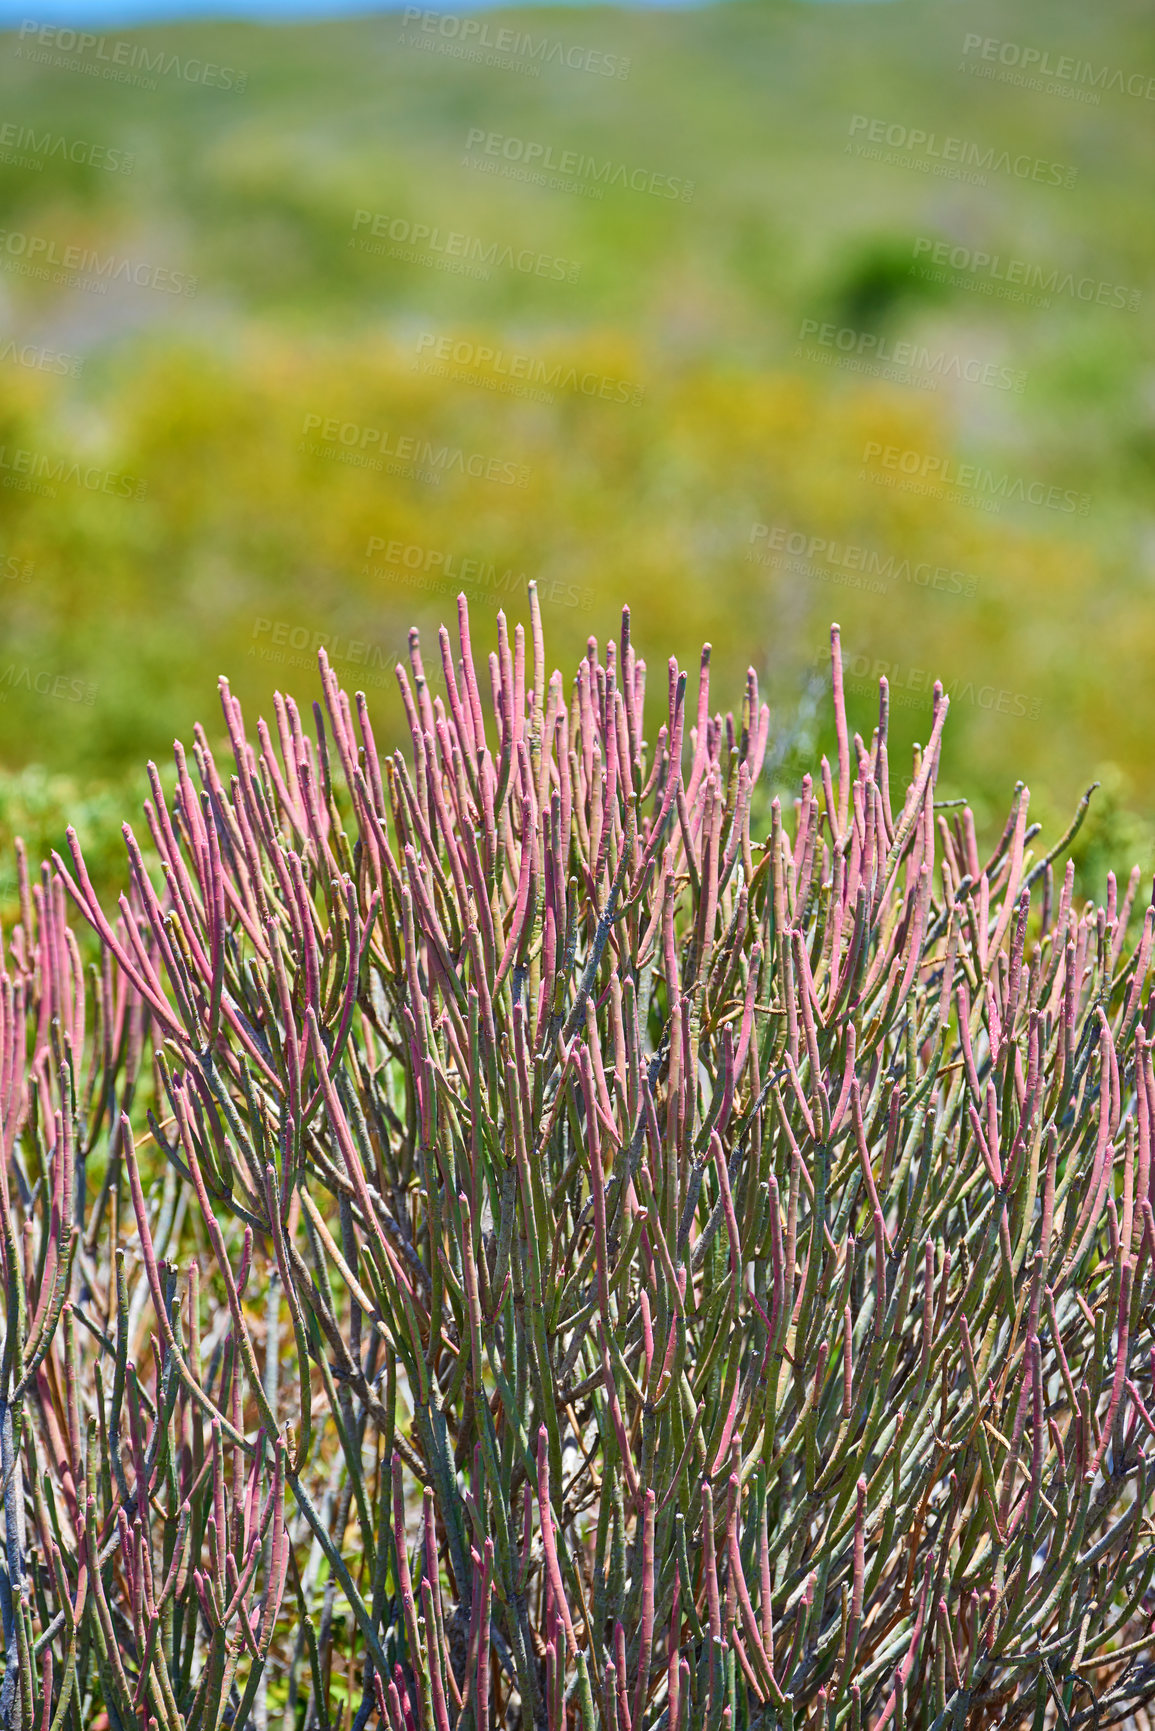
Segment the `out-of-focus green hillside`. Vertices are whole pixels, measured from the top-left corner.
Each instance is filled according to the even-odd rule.
[[[1111,820],[1087,846],[1149,847],[1155,644],[1155,393],[1151,189],[1155,44],[1143,6],[978,5],[817,6],[761,0],[668,14],[556,8],[481,14],[490,42],[514,43],[512,67],[455,58],[463,26],[394,14],[305,26],[206,24],[104,34],[95,44],[25,25],[0,37],[0,757],[91,785],[130,776],[201,718],[215,734],[218,672],[256,709],[279,683],[309,697],[317,641],[394,728],[399,717],[389,668],[411,619],[432,628],[466,588],[481,649],[492,646],[495,605],[517,614],[527,578],[539,580],[554,661],[571,666],[589,634],[615,635],[624,599],[653,666],[712,640],[721,708],[752,662],[786,726],[833,616],[842,622],[854,723],[869,737],[878,669],[892,677],[896,763],[927,730],[933,678],[953,691],[946,778],[995,823],[1019,775],[1052,833],[1094,774],[1109,782]],[[54,835],[57,804],[26,777],[0,793],[0,822]],[[1030,50],[1042,89],[1001,80]],[[547,163],[556,187],[524,178],[526,157]],[[1041,305],[1014,299],[1033,268]],[[960,266],[934,281],[936,246]]]

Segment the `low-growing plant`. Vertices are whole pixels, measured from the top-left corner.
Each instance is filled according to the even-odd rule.
[[[170,802],[154,769],[146,812],[156,883],[127,824],[128,884],[115,913],[101,908],[78,844],[28,879],[0,977],[4,1338],[0,1383],[2,1726],[180,1730],[285,1727],[571,1731],[1111,1725],[1155,1697],[1153,1638],[1155,1002],[1149,988],[1155,907],[1128,939],[1140,878],[1080,911],[1061,844],[1036,859],[1025,786],[984,862],[969,809],[933,798],[947,703],[936,689],[933,729],[900,800],[890,788],[885,680],[873,740],[847,736],[837,627],[831,634],[837,760],[805,780],[790,823],[775,800],[761,840],[751,830],[770,723],[751,672],[739,711],[712,714],[707,647],[690,715],[685,672],[663,674],[657,743],[644,739],[645,673],[624,611],[620,642],[590,646],[569,692],[548,665],[533,591],[530,633],[506,631],[479,680],[464,605],[439,644],[448,700],[430,698],[415,631],[401,682],[412,752],[380,757],[364,698],[343,693],[324,656],[312,731],[287,696],[252,741],[223,681],[228,771],[200,728]],[[66,916],[69,897],[100,942],[89,968]]]

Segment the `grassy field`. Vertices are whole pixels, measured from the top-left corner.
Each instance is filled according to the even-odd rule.
[[[793,774],[790,743],[812,677],[832,617],[842,622],[853,720],[869,738],[877,670],[888,671],[900,751],[927,734],[933,679],[953,692],[943,794],[967,793],[997,831],[1016,777],[1032,787],[1032,811],[1055,836],[1089,780],[1103,780],[1102,811],[1083,846],[1088,881],[1150,853],[1155,578],[1152,227],[1142,216],[1150,177],[1155,44],[1139,4],[1116,4],[1092,17],[1071,5],[931,4],[813,6],[765,0],[662,15],[597,8],[501,11],[470,22],[429,13],[277,27],[206,22],[81,39],[27,23],[0,38],[0,826],[50,840],[81,793],[94,831],[116,803],[138,804],[143,760],[219,717],[213,682],[224,671],[251,712],[280,685],[312,697],[315,645],[326,642],[348,684],[367,689],[386,735],[400,720],[390,668],[414,619],[435,658],[435,628],[464,587],[486,650],[498,604],[514,615],[537,578],[554,661],[568,671],[590,635],[616,636],[624,600],[654,671],[709,639],[727,683],[752,663],[779,717],[781,783]]]

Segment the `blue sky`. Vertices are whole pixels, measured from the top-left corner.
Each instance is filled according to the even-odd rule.
[[[371,0],[0,0],[0,28],[11,28],[30,18],[47,23],[110,27],[190,16],[242,17],[268,20],[401,11],[405,0],[390,0],[378,5]],[[503,0],[425,0],[435,10],[459,12],[495,9]],[[626,4],[644,9],[694,6],[711,0],[626,0]],[[553,5],[582,5],[586,0],[505,0],[504,4],[548,9]]]
[[[49,24],[112,28],[195,16],[242,17],[272,22],[283,19],[400,11],[405,0],[376,5],[363,0],[0,0],[0,28],[13,28],[30,19]],[[459,12],[492,9],[504,0],[424,0],[440,10]],[[712,0],[616,0],[632,7],[643,9],[679,9],[712,3]],[[545,10],[554,5],[583,5],[586,0],[511,0],[514,4]]]

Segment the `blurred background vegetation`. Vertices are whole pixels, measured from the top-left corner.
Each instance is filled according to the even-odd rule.
[[[493,646],[495,605],[524,618],[524,582],[539,580],[551,662],[570,672],[590,633],[615,638],[628,600],[658,708],[669,653],[693,667],[704,638],[714,645],[714,709],[736,705],[748,663],[775,710],[774,774],[785,793],[829,732],[829,702],[811,694],[831,618],[842,622],[853,722],[869,739],[879,666],[892,675],[895,774],[928,730],[933,678],[953,691],[943,793],[969,796],[986,831],[998,834],[1017,778],[1053,840],[1091,779],[1104,783],[1079,845],[1085,889],[1154,858],[1155,639],[1155,231],[1149,219],[1155,50],[1148,7],[1123,0],[1092,12],[1063,0],[826,5],[742,0],[673,12],[554,6],[478,14],[488,26],[585,52],[494,67],[439,52],[456,38],[395,12],[315,23],[193,22],[103,33],[103,49],[13,27],[0,40],[0,840],[22,831],[37,854],[75,818],[112,883],[122,815],[138,820],[146,759],[170,760],[173,737],[221,733],[214,681],[226,672],[252,721],[278,687],[315,697],[315,644],[323,640],[387,738],[400,730],[392,663],[416,621],[429,666],[463,572],[480,650]],[[980,292],[981,271],[939,282],[911,272],[920,238],[1139,293],[1136,308],[1058,294],[1040,307]],[[466,145],[480,131],[694,184],[688,199],[587,180],[569,191],[479,170],[507,160]],[[978,466],[1012,496],[980,510],[960,488],[902,491],[874,447]],[[1087,64],[1092,82],[1037,90],[999,79],[977,38]],[[905,163],[857,154],[872,122],[935,135]],[[986,173],[950,179],[948,136],[994,154]],[[453,233],[496,251],[490,267],[452,272]],[[858,349],[904,356],[903,344],[926,350],[916,370],[861,366]],[[57,265],[90,249],[86,286]],[[413,258],[389,239],[435,229]],[[1014,497],[1044,498],[1086,500],[1075,512]],[[136,63],[135,83],[100,75]]]

